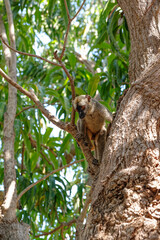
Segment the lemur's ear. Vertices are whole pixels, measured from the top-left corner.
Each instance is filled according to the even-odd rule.
[[[88,100],[89,103],[91,99],[91,96],[88,95],[85,96]]]

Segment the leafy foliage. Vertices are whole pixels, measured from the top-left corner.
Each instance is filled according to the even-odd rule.
[[[86,1],[81,11],[71,26],[68,38],[68,42],[63,60],[67,69],[74,78],[75,87],[77,95],[88,93],[93,97],[98,90],[107,107],[112,111],[116,111],[116,103],[123,90],[128,87],[128,59],[130,47],[129,34],[124,14],[115,1]],[[42,114],[27,97],[22,95],[18,91],[18,100],[17,115],[15,121],[15,158],[17,162],[17,185],[19,193],[29,185],[41,178],[46,174],[76,159],[82,159],[83,156],[75,141],[70,134],[58,130],[48,122]],[[43,235],[43,239],[62,239],[62,232],[58,231],[51,233],[47,236],[43,232],[49,232],[64,222],[68,222],[79,215],[84,203],[83,202],[87,189],[86,184],[87,181],[86,162],[68,168],[62,172],[55,174],[28,191],[20,200],[20,208],[17,212],[18,219],[30,224],[32,229],[31,239],[35,239],[39,231]],[[63,0],[57,1],[52,0],[44,1],[37,1],[16,0],[11,1],[16,33],[17,50],[40,55],[50,60],[54,59],[53,52],[57,49],[60,54],[63,46],[65,33],[68,21],[66,9]],[[39,98],[49,110],[55,114],[63,121],[70,121],[71,105],[71,88],[67,76],[60,67],[51,65],[38,59],[21,55],[17,55],[17,69],[18,83],[26,89],[33,89]],[[3,184],[3,120],[7,102],[8,90],[6,82],[0,77],[0,135],[1,139],[0,146],[0,183]],[[70,15],[73,17],[83,2],[67,0]],[[75,226],[63,228],[63,235],[68,239],[75,239]],[[6,14],[4,6],[0,4],[0,11],[3,11],[3,20],[8,34],[8,27]],[[5,62],[2,50],[2,45],[0,45],[0,58],[1,66],[6,72]],[[42,239],[42,237],[37,237],[36,239]],[[76,51],[82,55],[77,55]]]

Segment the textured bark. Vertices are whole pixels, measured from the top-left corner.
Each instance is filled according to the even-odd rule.
[[[155,60],[156,55],[159,51],[160,43],[160,5],[159,0],[132,0],[134,1],[126,0],[118,0],[119,4],[122,8],[126,17],[130,33],[131,43],[130,63],[129,68],[129,73],[130,81],[134,82],[149,65]]]
[[[29,240],[29,227],[28,225],[24,223],[20,223],[16,221],[17,222],[1,222],[0,227],[0,240]]]
[[[15,170],[14,149],[14,121],[16,113],[17,101],[17,91],[13,86],[9,85],[8,101],[6,114],[5,112],[4,117],[4,135],[3,139],[4,149],[4,182],[5,196],[5,200],[2,206],[3,213],[4,215],[4,219],[11,221],[13,221],[16,217],[16,200],[17,196],[16,189],[16,174]],[[4,53],[7,67],[8,67],[9,76],[15,81],[17,80],[16,73],[16,54],[8,49],[3,45]],[[15,47],[15,37],[13,19],[9,1],[5,0],[5,4],[7,13],[9,27],[10,39],[10,43],[12,47]],[[3,23],[2,18],[0,18],[1,34],[7,42],[7,38],[5,30]]]
[[[17,222],[16,217],[17,199],[16,176],[15,166],[14,151],[14,142],[15,138],[14,129],[14,122],[16,114],[17,102],[17,89],[13,87],[13,86],[9,84],[8,89],[8,99],[7,110],[4,116],[3,144],[4,146],[4,182],[5,198],[0,210],[0,239],[6,240],[9,239],[15,240],[15,239],[19,240],[23,239],[28,240],[29,238],[29,227],[25,224],[21,224]],[[16,82],[17,81],[16,70],[16,53],[12,52],[4,45],[3,46],[4,54],[9,76]],[[13,18],[12,14],[9,0],[5,0],[5,4],[7,13],[9,29],[9,33],[10,45],[14,48],[16,47],[15,40],[15,34],[14,29]],[[7,37],[5,29],[3,22],[2,16],[0,16],[0,33],[7,43]]]
[[[83,232],[78,239],[87,240],[94,240],[99,239],[108,240],[121,239],[125,240],[134,239],[139,240],[160,239],[160,230],[159,225],[160,215],[159,211],[160,207],[159,201],[160,197],[159,189],[160,181],[160,163],[159,159],[160,139],[160,54],[158,53],[160,45],[160,35],[158,35],[160,20],[159,16],[160,5],[160,1],[120,0],[118,2],[124,10],[129,26],[131,38],[130,73],[130,77],[132,84],[130,88],[122,100],[111,127],[110,133],[107,139],[98,177],[94,183],[93,192],[91,197],[92,201],[90,211]]]

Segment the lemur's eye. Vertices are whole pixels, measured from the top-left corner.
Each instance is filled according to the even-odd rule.
[[[82,108],[80,109],[84,110],[85,109],[85,105],[80,107]]]

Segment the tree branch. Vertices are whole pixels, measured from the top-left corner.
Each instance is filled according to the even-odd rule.
[[[34,105],[26,107],[23,108],[20,112],[16,114],[16,118],[18,116],[23,112],[29,109],[37,107],[35,105],[34,103]]]
[[[50,176],[57,172],[58,172],[64,169],[65,168],[69,167],[76,163],[79,163],[84,161],[84,159],[80,159],[82,160],[73,161],[75,162],[66,165],[58,169],[54,170],[45,176],[34,183],[30,185],[26,188],[19,194],[17,198],[17,203],[23,195],[28,191],[39,183],[46,179]]]
[[[50,114],[50,113],[43,105],[39,100],[35,94],[31,91],[30,92],[21,87],[20,85],[15,82],[0,68],[0,75],[4,77],[10,84],[16,88],[21,92],[30,98],[41,111],[44,115],[45,116],[55,125],[61,129],[66,130],[66,123],[63,122],[58,119],[54,116]]]
[[[71,22],[70,18],[69,21],[66,32],[64,40],[63,48],[60,56],[60,59],[62,59],[66,48],[67,40],[70,27],[71,23]]]
[[[67,14],[68,20],[68,22],[67,29],[65,34],[63,48],[60,56],[60,60],[62,60],[65,50],[67,42],[68,35],[71,23],[70,14],[69,13],[68,6],[66,0],[64,0],[64,2]]]
[[[44,159],[48,162],[48,164],[52,166],[52,169],[55,169],[53,162],[49,161],[49,160],[43,152],[44,151],[40,151],[40,153]]]
[[[64,0],[65,7],[67,12],[68,21],[70,21],[70,16],[67,3],[66,0]]]
[[[59,62],[60,65],[63,69],[69,79],[71,87],[72,96],[72,100],[74,100],[76,95],[75,92],[74,80],[73,79],[69,73],[65,66],[59,57],[58,58],[57,51],[55,51],[54,54],[55,59]],[[73,107],[72,107],[71,122],[72,125],[76,124],[75,123],[75,111]]]
[[[6,42],[2,36],[1,34],[0,37],[3,43],[10,49],[15,52],[19,54],[28,56],[37,58],[42,60],[51,64],[51,65],[60,66],[60,65],[56,63],[49,60],[47,60],[47,59],[37,55],[33,54],[31,54],[24,52],[19,51],[12,47]]]
[[[68,227],[72,225],[74,223],[76,223],[76,219],[72,219],[72,220],[68,222],[64,222],[60,224],[61,225],[49,232],[43,232],[42,234],[36,235],[35,234],[35,238],[41,237],[42,236],[46,236],[52,234],[60,229],[64,228],[65,226]]]
[[[81,10],[86,0],[84,0],[82,4],[77,12],[74,16],[75,17],[71,18],[71,21],[73,21],[77,16]]]
[[[72,19],[71,17],[70,19],[70,16],[66,0],[64,0],[66,10],[68,19],[68,24],[64,40],[64,43],[62,51],[60,56],[60,60],[61,60],[64,54],[67,42],[68,35],[71,23],[77,16],[81,10],[86,0],[84,0],[82,4],[77,12]]]
[[[13,48],[7,43],[6,42],[3,38],[1,34],[0,33],[0,37],[4,45],[5,45],[10,49],[13,51],[23,55],[25,55],[38,58],[47,62],[53,65],[57,66],[62,67],[64,71],[69,79],[71,86],[72,94],[72,98],[74,101],[75,97],[75,91],[74,82],[71,76],[65,66],[62,62],[60,58],[57,56],[57,52],[54,52],[55,59],[58,60],[58,61],[60,64],[50,61],[40,56],[27,53],[19,51]],[[75,120],[75,112],[74,108],[72,108],[71,121],[71,122],[74,126]],[[65,49],[64,50],[65,52]]]

